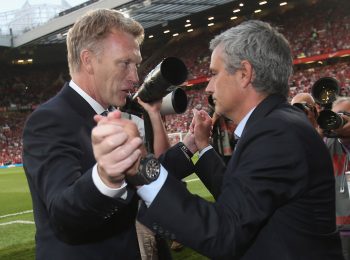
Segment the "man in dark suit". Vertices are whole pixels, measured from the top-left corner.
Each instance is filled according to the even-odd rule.
[[[158,179],[147,185],[139,186],[137,192],[147,204],[139,214],[139,220],[161,235],[175,239],[181,243],[205,255],[215,259],[266,259],[270,260],[293,259],[342,259],[340,242],[335,223],[334,179],[332,175],[332,163],[326,147],[316,131],[298,109],[287,103],[288,87],[288,80],[292,72],[292,58],[289,45],[285,38],[267,23],[252,20],[245,22],[224,32],[213,39],[210,45],[212,52],[210,68],[212,73],[206,91],[213,95],[216,112],[238,123],[235,134],[239,139],[231,159],[226,167],[209,143],[211,120],[204,111],[195,112],[190,133],[185,140],[166,152],[161,161],[163,165]],[[190,193],[178,179],[188,175],[193,169],[217,200],[213,203]],[[97,124],[96,133],[103,131],[110,124],[118,124],[118,119]],[[200,158],[195,166],[191,163],[190,156],[198,149]],[[115,147],[132,151],[132,142]],[[93,144],[96,149],[104,149],[102,144]],[[115,133],[116,141],[121,134]]]
[[[111,105],[124,106],[128,94],[138,82],[137,67],[141,61],[140,46],[144,36],[144,31],[141,25],[135,21],[114,10],[100,9],[88,13],[79,19],[69,31],[67,37],[68,61],[72,79],[57,95],[34,111],[26,122],[23,136],[24,148],[23,155],[25,171],[33,200],[34,214],[36,226],[36,259],[84,259],[140,259],[140,252],[135,227],[135,222],[139,199],[134,188],[125,182],[125,172],[131,164],[116,164],[112,158],[125,158],[123,151],[103,151],[98,154],[94,153],[91,143],[91,132],[95,124],[93,117],[103,112]],[[135,149],[142,143],[140,139],[133,143]],[[140,153],[138,149],[130,158],[138,158]],[[137,132],[137,128],[133,124],[133,131]],[[114,142],[106,136],[108,142]],[[159,130],[154,129],[154,134]]]

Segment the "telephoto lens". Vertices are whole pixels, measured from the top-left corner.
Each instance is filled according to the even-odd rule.
[[[347,121],[342,118],[342,113],[336,113],[330,110],[324,110],[319,113],[319,117],[317,118],[317,122],[321,129],[326,130],[334,130],[343,127],[346,123]]]

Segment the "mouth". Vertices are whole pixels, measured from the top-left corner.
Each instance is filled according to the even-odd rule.
[[[121,90],[121,92],[123,92],[125,96],[132,96],[133,94],[131,90],[129,89],[125,89],[127,90]]]

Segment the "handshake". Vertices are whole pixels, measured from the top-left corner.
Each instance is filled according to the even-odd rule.
[[[95,115],[94,119],[97,123],[97,125],[92,131],[92,145],[94,154],[97,164],[97,170],[100,177],[104,184],[111,188],[120,188],[128,174],[132,176],[137,173],[141,157],[145,157],[147,153],[137,128],[136,124],[132,121],[121,117],[121,112],[117,110],[109,113],[106,117],[99,115]]]
[[[120,111],[116,110],[111,112],[105,117],[96,114],[94,118],[98,125],[92,131],[92,145],[94,154],[97,164],[97,170],[100,177],[104,184],[111,188],[120,188],[126,180],[136,175],[140,169],[140,163],[144,158],[148,158],[146,149],[141,138],[136,124],[131,120],[122,118]],[[199,111],[194,109],[192,114],[194,115],[188,132],[184,139],[184,143],[192,153],[200,151],[209,145],[212,127],[212,118],[203,110]],[[151,160],[150,164],[153,168],[157,168],[156,162]],[[158,168],[159,171],[159,163]]]

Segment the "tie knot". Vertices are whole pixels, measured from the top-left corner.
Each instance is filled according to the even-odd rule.
[[[106,116],[107,116],[109,112],[110,111],[106,110],[104,111],[99,115]]]
[[[235,148],[238,142],[240,137],[234,133],[233,134],[230,141],[231,147],[232,149],[236,149]]]
[[[109,112],[111,112],[115,110],[115,107],[111,106],[110,106],[106,109],[108,110],[103,111],[100,115],[105,116],[107,116]]]

